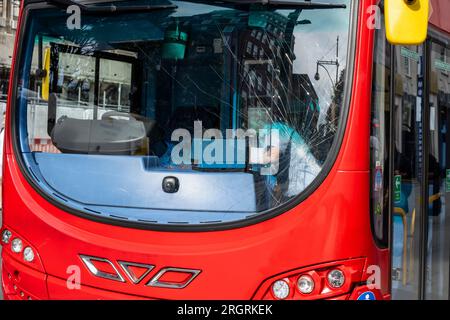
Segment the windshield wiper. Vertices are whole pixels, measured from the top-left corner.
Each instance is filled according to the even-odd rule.
[[[337,4],[314,2],[310,1],[280,0],[213,0],[212,2],[216,4],[231,4],[237,6],[242,6],[259,5],[263,7],[275,9],[283,9],[287,10],[292,9],[344,9],[347,7],[345,4]],[[199,1],[204,3],[204,1]]]
[[[173,4],[153,5],[147,5],[125,6],[117,6],[113,4],[98,6],[89,6],[78,2],[74,0],[47,0],[47,3],[60,7],[66,8],[69,6],[74,5],[78,6],[83,13],[92,14],[108,14],[115,13],[148,12],[154,11],[171,10],[176,9],[179,7]]]

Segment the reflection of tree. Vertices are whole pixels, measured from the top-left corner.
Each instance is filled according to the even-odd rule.
[[[318,146],[317,151],[317,159],[324,161],[329,153],[336,133],[343,101],[344,96],[345,78],[345,69],[343,69],[340,74],[338,83],[334,87],[333,91],[332,100],[327,112],[325,121],[321,124],[319,129],[319,133],[322,137],[321,142]]]
[[[335,85],[331,104],[327,116],[327,121],[330,125],[334,126],[334,132],[337,127],[337,123],[339,118],[341,108],[343,101],[344,89],[345,81],[345,69],[343,69],[340,74],[338,83]]]

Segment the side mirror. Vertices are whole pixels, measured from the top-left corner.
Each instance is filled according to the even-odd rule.
[[[42,99],[48,101],[49,97],[50,79],[50,48],[46,48],[45,51],[44,55],[43,68],[44,73],[42,79],[41,95]]]
[[[385,15],[386,35],[389,42],[395,45],[417,45],[423,43],[427,37],[427,33],[429,13],[429,0],[385,0],[384,9],[385,7]]]

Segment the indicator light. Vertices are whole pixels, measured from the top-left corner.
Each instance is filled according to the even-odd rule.
[[[26,247],[23,252],[23,257],[26,262],[32,262],[34,259],[34,253],[31,247]]]
[[[327,278],[329,285],[333,288],[341,288],[345,281],[345,277],[343,272],[341,270],[337,269],[332,269],[328,274]]]
[[[342,299],[351,298],[348,294],[353,290],[355,285],[360,285],[360,281],[366,262],[365,258],[355,258],[357,259],[342,260],[334,262],[329,262],[288,271],[277,275],[264,281],[255,295],[253,299],[260,300],[277,300],[281,299],[294,300]]]
[[[285,281],[283,280],[279,280],[275,282],[274,282],[272,286],[272,291],[274,296],[278,299],[285,299],[289,296],[290,292],[289,284]]]
[[[11,243],[11,250],[16,253],[20,253],[21,252],[23,248],[23,244],[21,239],[17,238],[15,238]]]
[[[2,234],[2,241],[4,244],[8,244],[11,238],[12,234],[9,230],[4,230]]]
[[[297,284],[297,286],[299,290],[302,294],[309,294],[314,290],[315,284],[313,278],[308,275],[303,275],[299,277]]]

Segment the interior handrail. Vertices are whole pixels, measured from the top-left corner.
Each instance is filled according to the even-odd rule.
[[[395,206],[394,211],[394,215],[398,215],[402,218],[403,228],[403,248],[402,257],[403,255],[402,262],[402,266],[403,270],[402,277],[402,281],[403,285],[406,285],[407,279],[407,253],[406,249],[407,241],[407,234],[408,230],[407,226],[406,213],[404,209]]]

